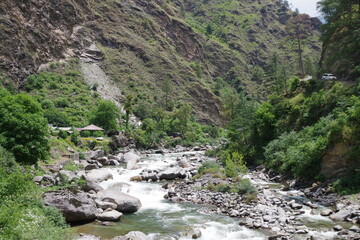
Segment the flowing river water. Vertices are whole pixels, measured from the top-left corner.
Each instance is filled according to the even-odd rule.
[[[117,236],[126,234],[131,231],[140,231],[150,235],[154,240],[167,239],[174,239],[185,240],[190,238],[182,237],[180,233],[190,228],[197,228],[201,230],[202,234],[201,240],[230,240],[243,239],[260,240],[267,239],[271,235],[269,232],[261,230],[253,230],[239,225],[239,219],[224,216],[208,212],[211,206],[197,205],[190,203],[173,203],[163,198],[167,191],[161,187],[165,182],[158,183],[154,182],[130,182],[130,178],[138,175],[144,169],[154,170],[157,169],[165,169],[175,162],[177,157],[182,156],[185,152],[160,155],[162,154],[152,154],[142,158],[142,160],[139,164],[141,168],[136,170],[127,170],[122,167],[111,168],[113,175],[113,179],[101,183],[100,185],[105,189],[115,183],[126,183],[130,186],[123,188],[123,191],[140,199],[142,203],[141,209],[134,214],[128,214],[123,216],[121,221],[109,226],[105,226],[95,222],[74,227],[77,232],[91,234],[100,237],[104,240],[111,239]],[[331,226],[335,225],[329,218],[320,216],[319,214],[312,214],[310,208],[305,210],[305,214],[301,216],[304,224],[309,227],[318,229],[316,233],[325,237],[325,239],[331,239],[336,233],[322,229],[331,229]],[[279,195],[289,196],[289,198],[296,198],[296,192],[283,192],[279,191]],[[267,182],[263,182],[257,179],[253,180],[257,184],[272,184]],[[295,239],[306,239],[306,236],[295,236]],[[312,231],[310,234],[316,234]]]

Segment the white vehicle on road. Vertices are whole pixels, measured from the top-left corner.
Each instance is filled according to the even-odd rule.
[[[337,80],[337,77],[332,74],[328,73],[326,73],[322,76],[322,80]]]

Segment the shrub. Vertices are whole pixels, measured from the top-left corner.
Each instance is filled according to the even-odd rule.
[[[232,186],[231,192],[235,192],[241,195],[248,194],[256,194],[257,192],[256,188],[255,187],[250,181],[249,179],[241,179],[240,181]]]
[[[218,172],[222,171],[221,170],[221,167],[217,162],[213,161],[209,161],[202,163],[203,164],[199,167],[198,171],[200,174],[206,172],[204,171],[208,171],[210,169],[214,170]]]

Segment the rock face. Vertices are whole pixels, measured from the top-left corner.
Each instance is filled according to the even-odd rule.
[[[68,190],[61,190],[63,191],[49,192],[44,195],[44,201],[45,205],[49,206],[53,206],[59,209],[62,213],[68,223],[80,222],[87,221],[93,221],[96,217],[95,213],[97,209],[96,205],[94,201],[87,193],[81,192],[72,192]]]
[[[102,190],[97,193],[97,196],[99,200],[104,201],[114,201],[117,205],[117,206],[116,210],[121,212],[124,213],[132,213],[137,211],[141,208],[141,204],[140,200],[134,197],[124,193],[118,191],[112,190]]]

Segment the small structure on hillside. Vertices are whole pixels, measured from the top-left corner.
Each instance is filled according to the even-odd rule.
[[[87,127],[76,129],[79,131],[103,131],[105,130],[97,126],[90,124],[92,125],[86,126]]]

